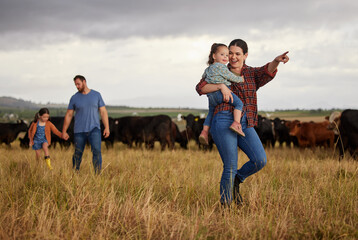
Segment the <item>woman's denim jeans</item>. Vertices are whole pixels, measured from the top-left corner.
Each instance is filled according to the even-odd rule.
[[[243,130],[246,136],[244,137],[238,135],[229,128],[233,121],[233,116],[232,112],[227,111],[223,111],[216,114],[213,119],[210,131],[220,154],[223,164],[223,170],[220,185],[221,202],[230,204],[232,200],[233,186],[236,173],[242,182],[249,176],[257,172],[265,166],[267,162],[266,154],[262,144],[254,128],[253,127],[247,128],[247,121],[246,114],[243,115],[241,122]],[[238,147],[248,156],[249,160],[239,169],[237,169],[238,165]]]
[[[92,160],[95,171],[97,174],[101,169],[102,165],[101,146],[101,130],[97,128],[95,128],[90,132],[75,133],[74,136],[75,152],[73,156],[73,167],[77,170],[79,170],[82,159],[82,155],[87,141],[90,143],[93,156]]]
[[[220,104],[223,103],[223,96],[221,92],[222,91],[214,91],[216,92],[209,93],[207,94],[209,105],[209,111],[206,118],[204,122],[204,126],[211,126],[211,122],[214,114],[215,107]],[[240,99],[236,94],[232,93],[231,94],[233,98],[233,102],[232,103],[230,102],[231,105],[234,106],[235,109],[242,111],[243,105],[242,101]]]

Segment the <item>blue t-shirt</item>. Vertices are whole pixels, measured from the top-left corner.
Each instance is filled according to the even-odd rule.
[[[92,89],[88,94],[83,94],[78,92],[71,97],[70,102],[68,106],[68,110],[74,110],[75,112],[74,133],[89,132],[96,128],[100,129],[99,108],[105,106],[105,104],[102,98],[100,93]]]

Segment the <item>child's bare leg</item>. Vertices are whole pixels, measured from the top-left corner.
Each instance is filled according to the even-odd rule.
[[[49,156],[48,143],[46,142],[44,143],[43,143],[42,147],[45,154],[45,156]]]
[[[240,124],[241,118],[241,114],[242,112],[240,110],[236,109],[235,108],[233,113],[234,121],[230,127],[231,130],[242,136],[245,136],[244,132],[242,131],[241,122]]]
[[[35,150],[36,156],[36,160],[39,160],[41,157],[41,150],[39,149],[40,150]]]
[[[233,113],[234,121],[238,122],[239,124],[241,121],[241,117],[242,111],[238,110],[239,109],[234,109]]]
[[[42,145],[45,155],[45,160],[47,165],[50,170],[54,169],[52,168],[50,159],[49,154],[48,147],[48,143],[44,142],[46,143],[43,143],[43,147]]]

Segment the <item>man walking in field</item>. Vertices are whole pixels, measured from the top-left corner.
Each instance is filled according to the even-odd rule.
[[[74,77],[74,82],[78,92],[71,97],[65,117],[62,132],[62,137],[67,140],[69,137],[67,131],[75,111],[74,137],[75,151],[72,159],[74,168],[78,171],[80,167],[83,152],[87,141],[90,143],[93,156],[93,164],[96,174],[100,171],[102,166],[101,143],[101,134],[99,114],[100,113],[104,128],[103,136],[106,138],[110,135],[109,127],[108,114],[103,100],[100,93],[87,87],[87,82],[84,76],[78,75]]]

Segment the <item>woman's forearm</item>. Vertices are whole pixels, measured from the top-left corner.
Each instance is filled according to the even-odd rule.
[[[225,84],[206,84],[206,85],[202,87],[201,91],[205,94],[217,91],[222,89],[224,85],[226,88]]]
[[[284,64],[288,62],[289,61],[289,57],[287,56],[288,52],[287,50],[286,52],[276,57],[273,61],[269,63],[268,67],[268,71],[271,73],[273,73],[277,68],[280,63],[281,62],[285,63]]]
[[[273,60],[273,61],[269,63],[267,70],[271,73],[275,72],[275,71],[277,68],[280,62],[279,62],[275,60]]]
[[[221,83],[222,84],[206,84],[206,85],[202,87],[201,91],[205,94],[213,92],[220,90],[223,96],[223,101],[226,102],[233,102],[232,92],[226,85]]]

